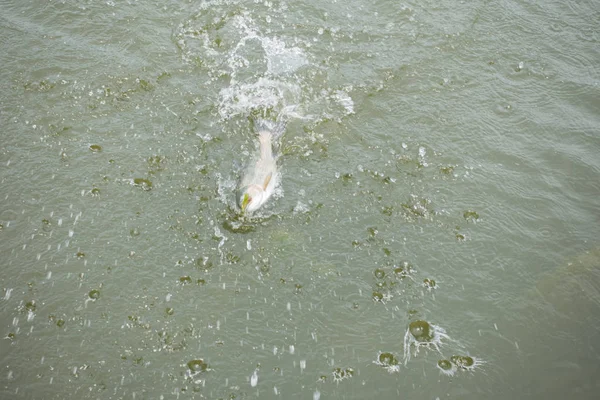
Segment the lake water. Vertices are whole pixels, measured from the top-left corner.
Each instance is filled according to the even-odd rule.
[[[598,2],[590,1],[371,1],[134,1],[0,1],[0,122],[0,399],[593,399],[600,390],[600,43]],[[277,148],[282,179],[274,197],[254,216],[240,216],[235,199],[236,183],[258,146],[253,121],[258,118],[287,120],[286,130]]]

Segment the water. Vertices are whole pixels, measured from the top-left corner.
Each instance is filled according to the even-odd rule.
[[[315,399],[414,398],[418,399],[593,398],[600,388],[596,373],[600,349],[600,223],[599,53],[596,3],[585,0],[536,5],[521,1],[334,2],[226,1],[196,2],[72,1],[1,3],[1,41],[0,252],[1,398],[19,399],[311,398]],[[252,219],[237,215],[234,190],[241,170],[257,149],[251,118],[287,118],[287,129],[279,148],[282,183],[273,199]]]

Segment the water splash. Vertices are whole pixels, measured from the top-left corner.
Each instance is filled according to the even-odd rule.
[[[472,357],[467,355],[454,355],[450,357],[451,363],[456,366],[457,369],[462,370],[468,371],[472,371],[486,363],[481,359],[476,357]]]
[[[256,387],[258,382],[258,369],[255,369],[253,373],[250,378],[250,383],[251,387]]]
[[[447,376],[452,376],[456,373],[457,369],[456,365],[455,365],[448,360],[444,359],[438,361],[437,366],[441,373]]]
[[[274,8],[287,8],[285,4],[274,5],[269,2],[255,4],[250,8],[241,2],[216,2],[202,3],[198,13],[182,23],[175,29],[174,40],[185,63],[205,69],[209,80],[198,83],[210,90],[215,89],[219,93],[215,101],[216,110],[222,123],[239,117],[243,118],[258,113],[279,117],[282,113],[288,117],[314,121],[337,120],[354,113],[354,102],[350,94],[352,87],[336,88],[328,87],[329,81],[321,66],[314,64],[309,50],[311,46],[305,39],[287,36],[282,32],[288,32],[285,20],[278,20],[281,26],[281,33],[275,33],[271,24],[264,26],[264,13],[280,12]]]
[[[339,367],[334,369],[332,373],[334,382],[338,383],[344,380],[349,379],[354,376],[355,371],[354,370],[354,369],[350,367],[346,368],[339,368]]]
[[[274,115],[278,116],[285,110],[288,105],[297,103],[300,99],[301,88],[297,85],[288,83],[275,79],[260,77],[257,81],[246,83],[235,83],[221,90],[219,94],[218,109],[219,115],[223,121],[238,116],[246,116],[257,110],[273,110]]]
[[[432,348],[441,353],[440,348],[442,344],[442,339],[450,339],[445,330],[438,326],[425,321],[419,320],[410,323],[404,337],[404,364],[406,365],[411,357],[411,348],[414,348],[414,355],[416,356],[421,348]]]
[[[382,367],[387,370],[390,374],[398,372],[400,369],[399,363],[397,358],[394,354],[387,352],[378,352],[377,358],[373,363]]]

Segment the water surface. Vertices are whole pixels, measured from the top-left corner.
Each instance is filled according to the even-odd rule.
[[[592,1],[547,2],[540,6],[523,1],[328,2],[238,1],[159,2],[74,0],[46,2],[3,2],[0,6],[0,126],[0,327],[0,397],[15,399],[143,399],[198,398],[419,399],[594,398],[600,387],[596,372],[600,354],[600,156],[598,9]],[[241,171],[257,150],[253,118],[288,120],[279,147],[282,184],[267,206],[250,218],[241,218],[235,204],[235,187]]]

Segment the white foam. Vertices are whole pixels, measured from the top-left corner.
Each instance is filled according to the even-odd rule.
[[[301,67],[308,64],[308,60],[303,50],[297,47],[286,47],[286,43],[276,37],[265,37],[260,40],[265,51],[267,64],[267,69],[270,74],[279,75],[292,73]]]
[[[336,90],[332,96],[333,99],[343,106],[346,112],[346,115],[354,114],[354,103],[352,99],[349,94],[341,90]]]
[[[244,116],[255,109],[268,109],[283,110],[288,104],[288,102],[293,103],[298,101],[301,90],[298,85],[283,82],[279,80],[261,77],[254,82],[248,83],[238,83],[222,89],[219,94],[219,103],[218,108],[220,117],[224,120],[229,119],[235,116]]]

